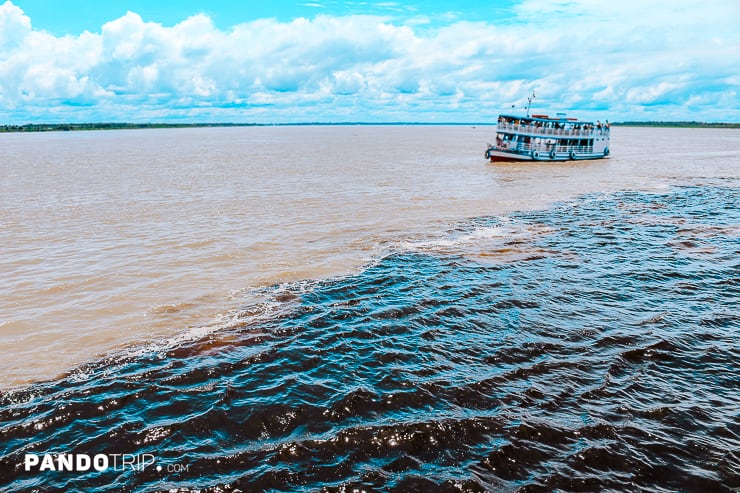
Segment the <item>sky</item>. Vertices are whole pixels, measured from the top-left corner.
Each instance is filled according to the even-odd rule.
[[[681,120],[740,122],[740,0],[486,0],[395,2],[315,0],[295,1],[153,0],[0,0],[0,61],[0,124],[79,122],[297,123],[302,122],[495,122],[499,113],[523,112],[529,96],[535,91],[535,113],[567,112],[570,116],[614,121]]]

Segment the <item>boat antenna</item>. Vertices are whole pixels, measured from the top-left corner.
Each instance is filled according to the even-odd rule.
[[[535,95],[535,91],[533,90],[532,94],[528,99],[528,103],[527,107],[526,116],[529,117],[530,115],[530,109],[532,101],[536,97]]]

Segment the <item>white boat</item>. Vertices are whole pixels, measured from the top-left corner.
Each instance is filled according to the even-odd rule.
[[[484,156],[492,162],[501,161],[559,161],[608,158],[609,154],[610,128],[608,121],[602,124],[601,122],[580,121],[574,118],[567,118],[564,113],[558,113],[555,118],[542,114],[529,115],[529,107],[534,96],[533,94],[527,107],[527,116],[500,115],[497,124],[495,145],[489,144]]]

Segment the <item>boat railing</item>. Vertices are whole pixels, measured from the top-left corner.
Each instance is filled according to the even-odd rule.
[[[609,135],[609,127],[603,125],[601,128],[595,127],[565,128],[559,128],[539,126],[532,124],[524,125],[523,124],[505,123],[497,123],[497,131],[501,131],[521,134],[551,136],[580,136],[587,137],[595,135]]]
[[[548,144],[534,145],[530,143],[512,142],[508,143],[501,143],[495,148],[501,151],[522,154],[529,154],[535,151],[542,153],[548,154],[553,150],[557,153],[567,153],[574,152],[577,154],[590,154],[594,152],[594,149],[592,145],[579,146],[580,145],[562,145]]]
[[[556,146],[556,152],[569,152],[573,151],[577,154],[589,154],[594,152],[593,146]]]

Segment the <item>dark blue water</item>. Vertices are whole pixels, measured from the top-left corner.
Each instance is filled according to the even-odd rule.
[[[589,196],[542,211],[471,220],[452,231],[445,248],[423,247],[398,250],[351,277],[275,287],[267,291],[272,312],[249,306],[233,326],[199,340],[92,363],[62,379],[4,393],[0,397],[0,488],[9,491],[446,491],[740,491],[740,238],[740,194],[736,187],[720,186],[676,187],[661,193],[628,192]],[[126,454],[156,458],[140,470],[130,467],[81,472],[23,469],[26,453]]]

